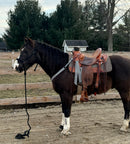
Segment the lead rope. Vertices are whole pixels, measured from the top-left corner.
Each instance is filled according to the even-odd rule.
[[[25,139],[25,136],[29,137],[30,132],[31,128],[30,124],[29,123],[29,117],[30,119],[29,114],[27,108],[28,108],[27,103],[27,94],[26,81],[26,70],[24,70],[24,76],[25,90],[25,109],[27,116],[27,124],[29,128],[28,130],[24,131],[24,133],[22,134],[18,133],[15,137],[17,139]]]

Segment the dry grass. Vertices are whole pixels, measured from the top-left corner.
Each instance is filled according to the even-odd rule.
[[[51,89],[28,89],[27,91],[27,95],[28,97],[39,96],[44,96],[57,95],[55,91]],[[4,90],[0,92],[0,99],[7,98],[13,98],[24,97],[24,90]]]
[[[22,74],[17,74],[13,75],[11,74],[7,74],[5,75],[0,75],[0,84],[7,84],[20,83],[24,83],[24,75]],[[27,73],[27,83],[31,83],[44,82],[50,82],[50,80],[49,76],[48,76],[45,74],[33,74]]]
[[[18,53],[14,54],[10,53],[0,53],[0,84],[9,84],[24,83],[24,74],[22,73],[18,73],[13,70],[12,71],[11,64],[12,66],[11,62],[13,58],[14,60],[18,55]],[[33,67],[28,70],[30,71],[27,71],[27,83],[36,83],[36,84],[40,82],[50,82],[50,79],[40,67],[40,66],[38,67],[36,72],[34,72],[34,67],[36,66],[33,66]],[[10,98],[23,97],[24,95],[24,88],[23,90],[19,90],[15,89],[17,90],[1,90],[0,93],[0,98]],[[33,88],[35,89],[30,89],[27,91],[27,95],[31,97],[32,96],[43,96],[57,94],[51,89],[39,89]]]

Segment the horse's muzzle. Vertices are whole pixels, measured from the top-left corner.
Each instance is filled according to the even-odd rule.
[[[15,70],[20,73],[21,72],[24,70],[21,68],[19,63],[17,59],[13,62],[15,63],[12,65],[14,70]]]

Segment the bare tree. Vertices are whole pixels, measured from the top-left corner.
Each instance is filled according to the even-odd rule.
[[[126,10],[126,12],[115,21],[113,21],[114,17],[118,12],[118,10],[115,11],[115,8],[117,4],[120,0],[108,0],[108,7],[107,22],[107,29],[108,43],[108,51],[113,51],[113,35],[112,30],[114,25],[116,25],[119,21],[120,20],[126,15],[129,10],[130,9]]]
[[[114,14],[115,4],[116,0],[108,0],[108,10],[107,23],[107,27],[108,41],[108,51],[113,51],[113,41],[112,32],[113,22]]]

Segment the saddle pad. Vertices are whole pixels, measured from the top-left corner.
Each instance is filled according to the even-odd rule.
[[[102,71],[100,72],[111,72],[112,70],[112,66],[111,61],[109,55],[105,64],[105,68],[103,62],[101,65],[101,69]],[[92,66],[93,68],[97,68],[97,64],[93,64]]]

